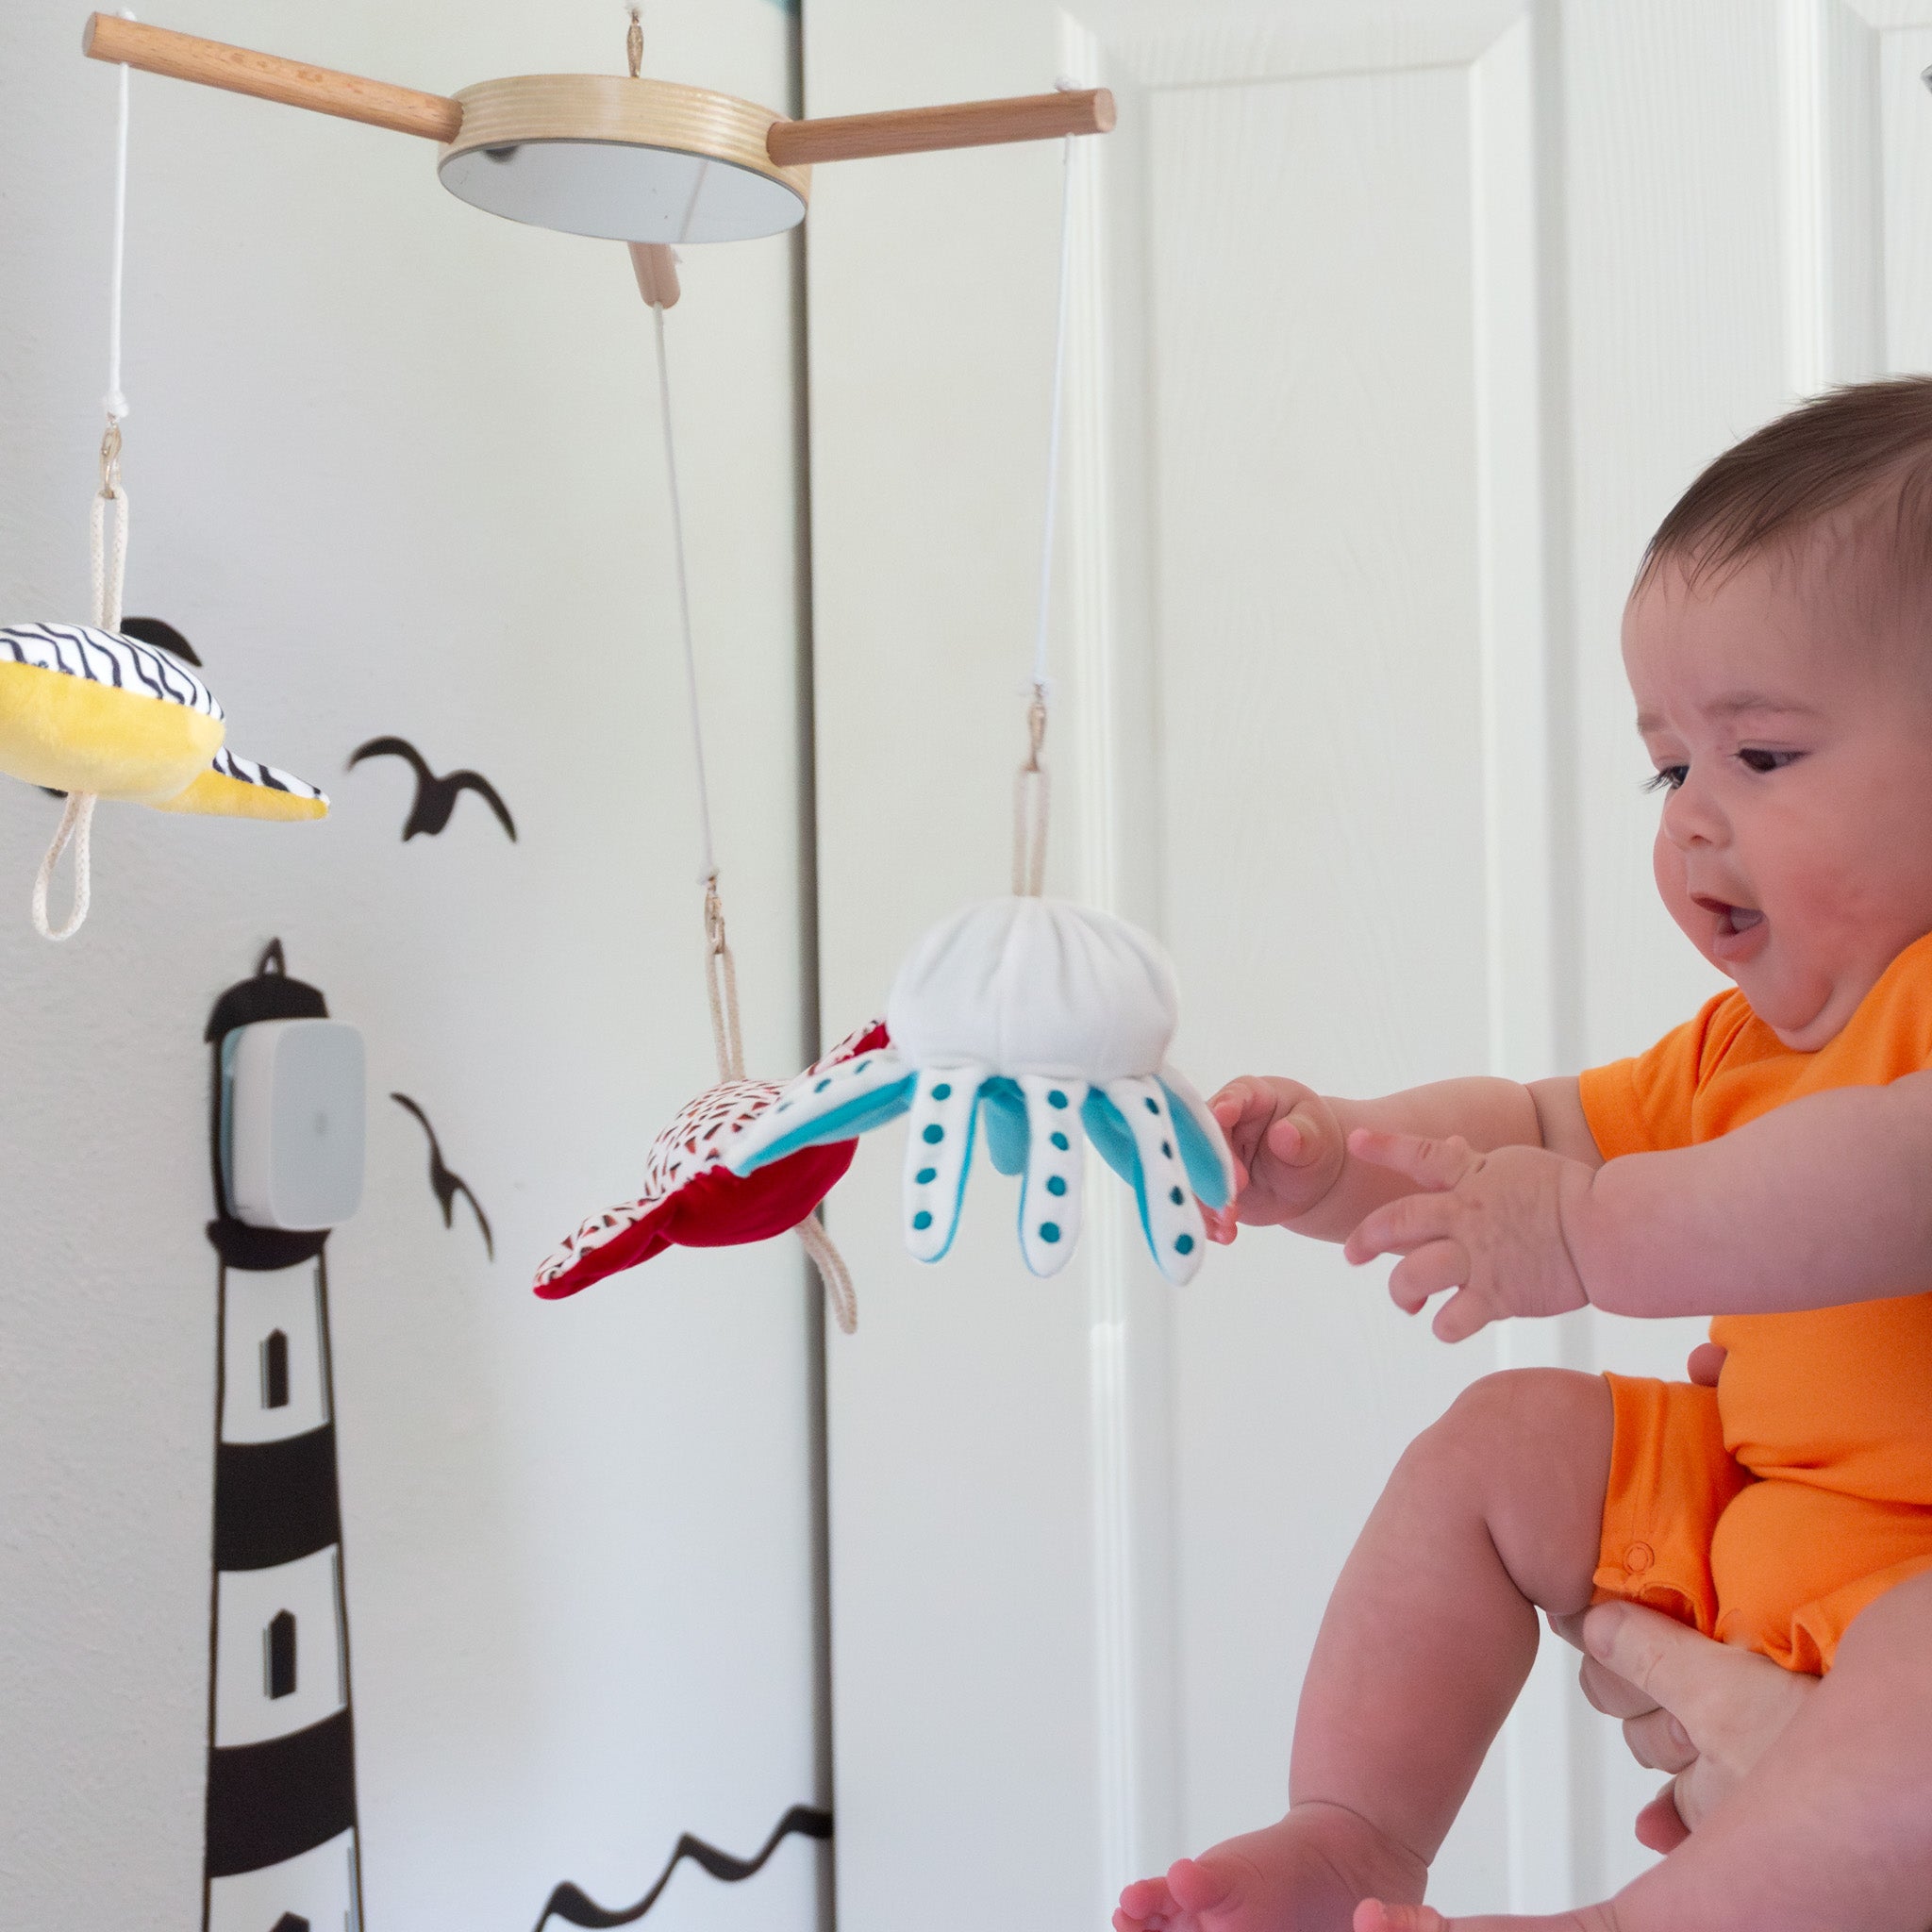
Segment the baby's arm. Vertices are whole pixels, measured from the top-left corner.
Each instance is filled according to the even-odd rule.
[[[1414,1312],[1443,1290],[1459,1290],[1434,1318],[1437,1335],[1459,1341],[1499,1316],[1549,1314],[1591,1303],[1610,1311],[1643,1316],[1794,1311],[1922,1291],[1932,1259],[1932,1073],[1921,1073],[1886,1086],[1839,1090],[1793,1102],[1712,1142],[1595,1165],[1513,1146],[1487,1154],[1461,1141],[1357,1129],[1351,1154],[1386,1164],[1421,1189],[1374,1208],[1349,1237],[1346,1253],[1357,1264],[1384,1252],[1403,1256],[1389,1282],[1397,1304]]]
[[[1790,1103],[1727,1135],[1686,1150],[1626,1157],[1600,1168],[1589,1187],[1562,1203],[1562,1230],[1591,1302],[1614,1312],[1644,1316],[1791,1311],[1920,1292],[1932,1273],[1932,1071],[1883,1086],[1835,1090]]]
[[[1476,1077],[1441,1082],[1371,1100],[1332,1099],[1292,1080],[1250,1075],[1228,1083],[1210,1103],[1237,1160],[1237,1198],[1233,1210],[1210,1218],[1210,1230],[1221,1240],[1232,1240],[1236,1223],[1283,1225],[1314,1238],[1341,1241],[1373,1210],[1413,1191],[1414,1182],[1396,1171],[1351,1153],[1348,1139],[1357,1129],[1438,1140],[1458,1138],[1480,1154],[1509,1146],[1542,1148],[1596,1168],[1602,1160],[1584,1117],[1576,1079],[1551,1079],[1526,1086],[1504,1079]]]

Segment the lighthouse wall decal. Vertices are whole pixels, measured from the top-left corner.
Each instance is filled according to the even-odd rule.
[[[203,1932],[362,1932],[362,1916],[350,1679],[327,1312],[326,1229],[298,1232],[246,1224],[229,1211],[222,1143],[223,1041],[238,1028],[259,1022],[327,1018],[323,993],[289,975],[279,940],[265,949],[255,974],[220,995],[206,1031],[214,1057],[213,1160],[216,1216],[207,1230],[220,1260]]]

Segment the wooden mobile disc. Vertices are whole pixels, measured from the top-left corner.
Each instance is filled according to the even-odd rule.
[[[739,98],[686,85],[609,75],[518,75],[460,90],[461,129],[439,159],[439,178],[458,198],[512,220],[590,237],[655,244],[750,240],[789,229],[803,220],[809,193],[810,168],[775,164],[766,149],[771,128],[787,118]]]

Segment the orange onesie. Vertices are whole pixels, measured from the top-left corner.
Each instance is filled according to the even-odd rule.
[[[1883,1591],[1932,1563],[1932,1291],[1813,1311],[1718,1317],[1710,1339],[1728,1351],[1717,1390],[1608,1374],[1614,1407],[1613,1457],[1595,1575],[1596,1594],[1650,1605],[1724,1641],[1744,1644],[1798,1672],[1824,1673],[1853,1617]],[[1646,1053],[1582,1074],[1584,1112],[1604,1158],[1679,1148],[1719,1137],[1785,1103],[1830,1088],[1884,1084],[1932,1065],[1932,934],[1899,954],[1836,1039],[1811,1054],[1786,1048],[1736,990],[1720,995]]]

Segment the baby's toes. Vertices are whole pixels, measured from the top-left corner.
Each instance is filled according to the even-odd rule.
[[[1228,1903],[1236,1889],[1234,1876],[1225,1867],[1225,1861],[1211,1854],[1203,1859],[1183,1858],[1171,1867],[1167,1875],[1167,1888],[1177,1906],[1191,1913],[1210,1911]]]
[[[1164,1879],[1157,1878],[1133,1882],[1124,1889],[1111,1923],[1115,1932],[1158,1932],[1174,1910],[1174,1901]]]

